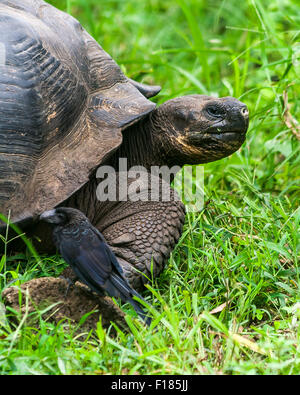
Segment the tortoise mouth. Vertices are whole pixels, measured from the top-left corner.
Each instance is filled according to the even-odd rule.
[[[239,116],[239,117],[233,119],[229,121],[225,119],[221,121],[216,122],[209,127],[205,130],[205,134],[210,134],[216,136],[223,135],[227,136],[228,139],[229,135],[235,136],[240,135],[245,136],[246,133],[248,129],[249,123],[249,118],[247,117],[243,117]]]
[[[224,141],[228,142],[233,141],[244,141],[246,136],[246,131],[240,131],[242,130],[235,131],[231,131],[233,130],[228,131],[224,130],[226,131],[216,132],[209,133],[210,137],[211,136],[215,139],[220,141]]]
[[[239,143],[240,145],[245,141],[246,135],[246,130],[221,130],[223,131],[204,133],[206,134],[200,133],[196,133],[188,137],[189,143],[190,144],[197,147],[202,147],[206,145],[210,145],[214,143],[230,143],[234,144]]]

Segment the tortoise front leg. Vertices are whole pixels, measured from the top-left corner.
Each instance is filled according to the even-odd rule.
[[[159,188],[157,195],[153,189],[153,184],[147,183],[141,186],[139,197],[144,200],[132,201],[130,193],[125,191],[125,198],[114,201],[106,201],[99,196],[98,182],[95,177],[64,204],[73,207],[78,208],[85,213],[92,223],[103,235],[117,257],[131,286],[137,290],[141,290],[147,281],[161,272],[181,234],[185,218],[185,209],[183,204],[178,198],[175,191],[171,188],[169,183],[161,180],[155,184]],[[169,195],[169,199],[164,202],[159,191],[164,191],[164,198]],[[159,197],[154,201],[149,198],[153,193]],[[116,179],[118,191],[119,189],[119,175]],[[138,179],[130,179],[129,186]]]
[[[133,183],[137,179],[131,179],[128,184],[127,196],[125,190],[125,200],[119,197],[119,201],[98,201],[91,216],[93,223],[102,233],[116,255],[131,286],[136,289],[141,289],[148,280],[156,276],[161,272],[181,234],[185,218],[185,207],[168,183],[159,179],[157,183],[146,182],[139,187],[139,201],[133,201],[131,188]],[[153,196],[158,196],[154,200]],[[161,196],[163,190],[163,199]]]
[[[141,289],[146,282],[150,279],[157,276],[163,269],[173,249],[178,241],[182,231],[185,217],[185,212],[183,204],[177,201],[165,202],[118,202],[113,211],[103,218],[98,221],[95,225],[102,233],[116,255],[131,286],[136,289]]]

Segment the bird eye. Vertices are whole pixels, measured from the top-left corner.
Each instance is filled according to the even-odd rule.
[[[61,222],[65,222],[67,218],[66,217],[63,213],[59,213],[57,216]]]
[[[59,224],[63,224],[67,222],[68,218],[67,217],[64,213],[57,212],[55,216],[55,223]]]

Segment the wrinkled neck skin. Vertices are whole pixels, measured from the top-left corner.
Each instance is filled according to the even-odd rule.
[[[173,163],[168,160],[167,152],[169,151],[171,145],[166,133],[158,123],[157,119],[159,116],[157,109],[145,118],[130,127],[123,132],[123,141],[121,145],[111,158],[105,164],[112,166],[118,171],[119,170],[119,158],[127,158],[127,170],[134,166],[142,166],[150,172],[151,166],[168,166],[179,165],[179,163]],[[164,136],[163,140],[160,136]]]

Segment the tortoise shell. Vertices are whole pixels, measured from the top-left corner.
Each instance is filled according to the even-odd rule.
[[[73,17],[40,0],[0,0],[0,192],[0,211],[6,216],[11,209],[11,220],[16,221],[36,215],[55,206],[66,199],[87,182],[92,171],[111,153],[122,143],[122,130],[143,117],[155,108],[155,104],[146,99],[124,74],[115,62]]]

